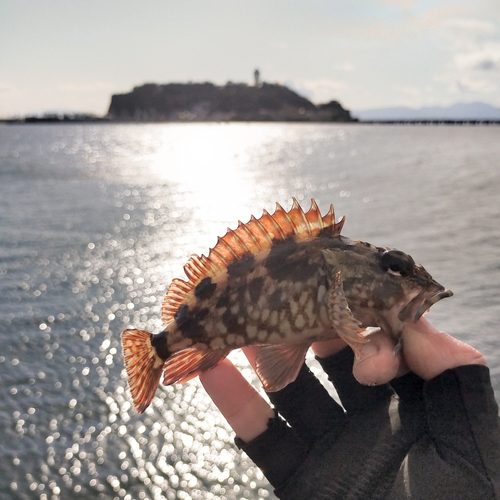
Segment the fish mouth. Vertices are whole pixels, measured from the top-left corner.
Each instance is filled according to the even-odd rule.
[[[435,293],[429,297],[429,290],[423,290],[406,305],[399,314],[399,319],[404,322],[417,322],[424,313],[434,304],[444,298],[453,296],[452,290],[446,290],[441,285],[435,284],[434,289]]]
[[[447,289],[437,293],[431,297],[425,302],[421,305],[419,309],[418,309],[414,318],[414,322],[417,322],[424,313],[433,305],[437,302],[444,298],[453,296],[453,292]]]

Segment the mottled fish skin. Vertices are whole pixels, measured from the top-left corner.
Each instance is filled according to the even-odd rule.
[[[322,216],[314,201],[309,212],[305,213],[295,200],[292,209],[287,213],[280,206],[271,217],[266,211],[260,220],[253,218],[246,224],[240,223],[237,230],[228,232],[211,251],[208,258],[194,256],[185,268],[190,281],[174,280],[165,300],[163,317],[167,322],[164,332],[154,335],[138,330],[126,330],[123,334],[123,345],[130,387],[135,406],[140,413],[149,405],[162,372],[165,384],[186,381],[218,363],[233,349],[250,345],[266,345],[257,361],[257,370],[266,390],[278,390],[293,380],[303,361],[307,349],[311,342],[343,337],[359,356],[361,345],[367,341],[362,330],[367,327],[377,327],[397,341],[406,322],[416,321],[428,302],[430,306],[440,298],[451,295],[408,255],[396,250],[389,250],[340,236],[343,221],[336,223],[332,206],[328,215]]]
[[[327,280],[321,249],[340,242],[325,237],[311,242],[297,243],[290,239],[275,245],[271,250],[244,259],[228,267],[227,272],[201,283],[200,289],[196,288],[192,296],[188,298],[163,334],[169,353],[190,347],[205,349],[229,347],[235,348],[253,344],[287,344],[297,342],[297,336],[312,341],[331,335],[331,326],[328,319],[325,295]]]

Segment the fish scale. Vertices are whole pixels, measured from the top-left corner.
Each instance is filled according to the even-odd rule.
[[[336,223],[333,205],[323,217],[314,199],[306,213],[294,198],[291,210],[285,211],[279,204],[272,215],[265,210],[259,220],[252,216],[246,224],[239,222],[235,230],[229,229],[207,256],[193,255],[184,268],[188,280],[173,279],[162,307],[163,331],[155,335],[141,330],[129,329],[122,332],[122,342],[131,395],[137,412],[143,412],[151,402],[161,377],[166,385],[187,381],[219,363],[233,349],[250,345],[263,346],[256,356],[256,370],[267,392],[280,390],[295,379],[311,343],[340,337],[346,341],[359,357],[363,344],[369,340],[366,336],[366,327],[378,327],[397,342],[406,322],[416,321],[425,310],[440,299],[451,295],[408,255],[400,251],[378,247],[341,236],[344,218]]]

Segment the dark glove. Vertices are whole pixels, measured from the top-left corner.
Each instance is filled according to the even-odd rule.
[[[353,354],[349,348],[337,354],[319,361],[338,392],[343,408],[334,401],[305,365],[294,382],[278,393],[270,393],[269,397],[280,415],[270,420],[267,430],[248,444],[236,437],[236,444],[246,452],[262,470],[275,489],[276,495],[282,500],[383,499],[475,499],[479,500],[500,498],[500,432],[497,407],[491,386],[487,366],[470,365],[448,370],[427,383],[412,373],[395,380],[389,385],[370,387],[359,384],[352,375]]]

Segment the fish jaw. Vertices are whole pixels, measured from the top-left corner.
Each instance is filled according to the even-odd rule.
[[[424,313],[434,304],[443,298],[450,297],[454,294],[433,280],[427,287],[407,296],[404,302],[398,301],[391,307],[386,309],[376,310],[367,308],[357,311],[359,315],[358,319],[363,317],[362,326],[366,327],[371,326],[377,326],[388,336],[398,342],[399,342],[404,328],[407,323],[417,322]]]
[[[444,288],[443,286],[433,280],[428,287],[424,289],[409,302],[401,311],[398,316],[400,320],[405,323],[410,322],[417,322],[420,318],[429,308],[440,300],[452,296],[453,292]]]
[[[417,322],[424,313],[434,304],[443,298],[447,298],[453,296],[453,291],[446,289],[436,294],[426,301],[420,308],[417,312],[413,321]]]

